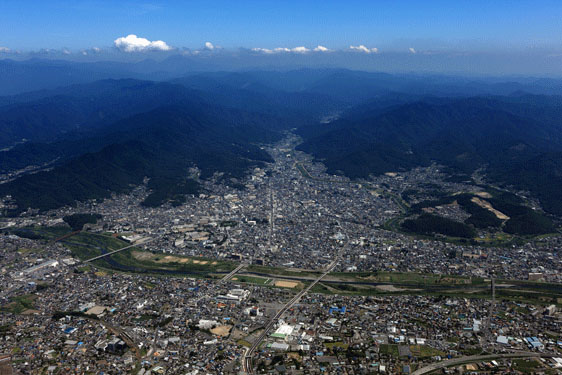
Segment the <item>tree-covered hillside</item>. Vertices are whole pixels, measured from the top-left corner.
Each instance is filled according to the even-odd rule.
[[[362,178],[387,172],[407,170],[435,162],[469,174],[483,166],[492,182],[513,185],[521,189],[531,190],[541,201],[547,211],[562,215],[562,207],[557,202],[562,201],[562,170],[559,154],[562,150],[562,123],[553,116],[562,108],[560,100],[547,101],[542,116],[537,115],[539,120],[521,114],[521,99],[514,103],[512,98],[504,102],[497,99],[470,98],[421,101],[392,107],[384,111],[377,108],[373,113],[363,109],[363,116],[356,113],[326,126],[324,130],[313,132],[306,128],[299,129],[299,134],[304,137],[304,142],[297,148],[313,155],[326,164],[330,173],[346,175],[353,178]],[[531,103],[535,112],[539,112],[536,101],[528,99]],[[545,116],[551,120],[546,122]]]
[[[211,113],[204,108],[187,108],[183,106],[172,106],[158,109],[123,120],[106,129],[104,139],[113,141],[98,151],[78,156],[48,171],[25,175],[11,182],[0,185],[0,195],[11,195],[19,207],[12,214],[17,213],[30,207],[45,210],[59,207],[83,200],[108,197],[112,192],[123,193],[140,184],[146,176],[150,178],[149,187],[153,192],[146,204],[153,205],[168,201],[177,202],[181,195],[197,192],[196,183],[187,179],[191,167],[199,167],[201,178],[208,178],[216,172],[222,172],[227,182],[229,177],[241,177],[252,167],[261,165],[271,160],[269,155],[255,144],[277,140],[280,135],[259,126],[261,119],[248,113],[231,111]],[[108,129],[119,129],[112,132]]]

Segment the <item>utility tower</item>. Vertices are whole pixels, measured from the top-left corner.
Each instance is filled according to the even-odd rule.
[[[273,235],[274,231],[275,213],[274,198],[274,194],[273,189],[269,185],[269,189],[270,195],[269,193],[270,212],[270,216],[269,225],[270,223],[268,239],[268,244],[270,251],[274,252],[273,245]]]
[[[487,325],[488,341],[490,345],[493,343],[492,330],[492,321],[494,313],[495,307],[495,279],[493,274],[491,274],[491,295],[492,297],[489,309],[489,312]]]

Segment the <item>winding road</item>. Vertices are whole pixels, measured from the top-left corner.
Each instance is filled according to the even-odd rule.
[[[437,370],[462,364],[466,364],[475,362],[492,360],[506,358],[521,358],[540,357],[547,358],[553,356],[550,354],[546,354],[534,352],[517,352],[515,353],[481,355],[469,356],[457,358],[431,364],[421,368],[413,372],[413,375],[417,375],[426,374]]]

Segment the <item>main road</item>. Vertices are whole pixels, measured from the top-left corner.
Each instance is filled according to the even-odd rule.
[[[498,359],[505,358],[519,358],[542,357],[552,357],[552,354],[548,354],[533,352],[514,352],[516,353],[496,354],[467,356],[444,361],[430,364],[430,365],[423,367],[413,372],[413,375],[418,375],[430,373],[437,370],[457,365],[464,364],[472,363],[481,361]]]
[[[243,371],[247,374],[253,374],[254,372],[252,359],[256,350],[282,316],[290,309],[320,281],[333,270],[340,261],[342,252],[339,252],[335,259],[325,268],[324,272],[315,279],[305,288],[298,293],[289,301],[268,321],[260,335],[255,339],[251,347],[247,348],[243,356],[242,367]],[[270,225],[269,242],[270,248],[272,239],[274,227],[274,204],[273,191],[270,186],[270,201],[271,205],[270,210]],[[343,229],[339,221],[337,221],[338,226]],[[345,238],[348,238],[347,233]]]
[[[155,240],[158,237],[152,237],[154,238],[149,238],[142,240],[139,241],[129,245],[110,252],[84,260],[82,263],[86,263],[94,261],[111,255],[125,250],[139,245],[142,245]]]
[[[228,281],[237,273],[242,269],[247,266],[248,266],[249,263],[245,262],[239,265],[233,270],[229,273],[219,280],[217,284],[221,284]]]
[[[323,278],[334,269],[340,260],[340,256],[338,256],[325,270],[320,276],[313,281],[304,289],[299,292],[278,311],[269,321],[264,328],[263,332],[259,335],[250,348],[247,348],[243,358],[243,371],[247,374],[253,374],[253,369],[252,358],[254,353],[261,343],[269,333],[274,326],[283,315],[286,312],[290,309]]]

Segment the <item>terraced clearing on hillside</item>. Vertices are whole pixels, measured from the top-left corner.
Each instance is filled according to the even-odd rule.
[[[502,246],[520,245],[545,236],[559,234],[559,219],[540,211],[529,207],[523,199],[512,193],[491,188],[483,192],[459,192],[452,194],[437,192],[433,198],[412,204],[403,215],[391,219],[382,225],[384,229],[399,232],[420,238],[432,239],[446,242],[466,244],[471,243],[483,246]],[[452,220],[438,215],[426,213],[428,209],[447,205],[455,202],[471,216],[463,221]],[[409,200],[417,190],[410,190],[402,195]]]

